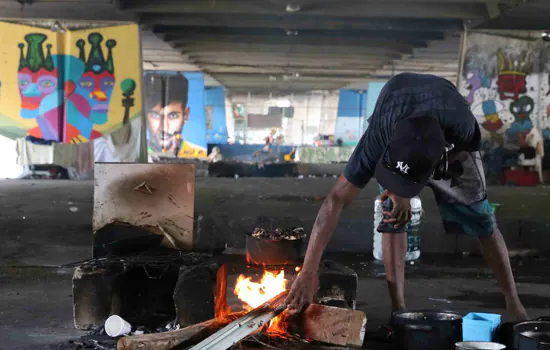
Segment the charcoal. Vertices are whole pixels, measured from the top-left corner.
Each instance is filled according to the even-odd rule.
[[[280,228],[272,229],[256,228],[252,234],[253,237],[258,238],[267,239],[275,241],[286,240],[297,240],[305,238],[305,232],[303,228],[292,228],[288,229]]]

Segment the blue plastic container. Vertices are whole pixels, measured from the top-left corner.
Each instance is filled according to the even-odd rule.
[[[498,326],[501,322],[501,315],[497,314],[481,313],[469,313],[462,319],[463,327],[463,341],[484,341],[491,342]]]

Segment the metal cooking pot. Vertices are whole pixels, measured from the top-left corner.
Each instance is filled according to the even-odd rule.
[[[501,323],[497,329],[497,341],[502,344],[506,345],[507,349],[513,349],[517,350],[518,335],[514,331],[515,326],[523,322],[505,322]],[[533,321],[550,321],[550,317],[539,317]]]
[[[458,350],[499,350],[506,349],[506,346],[502,344],[491,342],[481,342],[471,341],[468,341],[464,342],[459,342],[455,344],[455,349]]]
[[[462,315],[452,311],[424,310],[396,312],[392,314],[392,325],[395,329],[397,346],[396,348],[408,350],[451,350],[455,349],[455,343],[462,341]]]
[[[302,244],[303,240],[301,238],[294,240],[272,240],[264,238],[258,238],[254,237],[250,234],[247,234],[246,239],[246,258],[247,264],[260,266],[281,265],[294,264],[298,263],[301,257]]]
[[[517,350],[550,350],[550,318],[544,317],[534,321],[529,321],[520,323],[514,326],[514,332]]]

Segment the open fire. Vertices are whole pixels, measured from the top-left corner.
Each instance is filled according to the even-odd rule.
[[[261,305],[278,295],[282,292],[287,290],[287,279],[285,279],[285,273],[283,269],[279,272],[264,271],[263,275],[260,282],[254,282],[250,277],[246,277],[241,274],[237,279],[234,291],[235,295],[244,303],[243,305],[246,311],[249,311]],[[286,332],[286,327],[282,317],[284,316],[280,315],[271,320],[265,332],[272,333],[282,334]],[[295,271],[299,271],[298,266]]]

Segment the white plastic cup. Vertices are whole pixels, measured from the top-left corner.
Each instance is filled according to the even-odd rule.
[[[131,332],[131,325],[121,317],[117,315],[112,315],[106,320],[105,325],[105,330],[107,334],[111,337],[117,337],[127,335]]]

